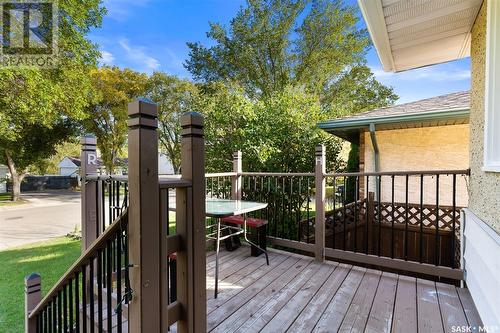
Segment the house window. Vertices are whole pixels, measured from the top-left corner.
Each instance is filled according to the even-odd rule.
[[[488,0],[487,5],[486,49],[486,69],[485,92],[485,118],[484,129],[485,133],[484,152],[484,162],[483,171],[500,172],[500,1],[494,0]]]

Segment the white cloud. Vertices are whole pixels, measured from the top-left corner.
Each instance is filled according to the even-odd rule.
[[[101,51],[101,57],[99,61],[100,64],[107,65],[112,65],[115,59],[112,53],[107,51],[103,51],[105,50]]]
[[[104,7],[108,10],[107,16],[118,21],[123,21],[127,19],[134,11],[134,7],[139,7],[144,6],[151,0],[103,0]]]
[[[155,58],[147,54],[145,48],[141,46],[131,46],[127,39],[121,39],[118,44],[122,47],[126,54],[126,57],[132,62],[137,65],[136,68],[143,71],[147,72],[151,72],[158,69],[160,66],[160,62]]]
[[[164,49],[165,53],[165,55],[164,64],[162,61],[162,67],[163,65],[164,69],[173,74],[178,75],[182,77],[186,77],[187,74],[183,64],[183,59],[176,54],[173,50],[168,47]]]
[[[377,79],[378,80],[386,84],[397,84],[398,81],[417,81],[421,80],[423,82],[440,82],[461,81],[470,79],[470,70],[455,68],[457,67],[444,67],[438,68],[431,66],[397,73],[386,72],[379,68],[372,67],[371,69]]]

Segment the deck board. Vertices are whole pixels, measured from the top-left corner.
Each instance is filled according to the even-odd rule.
[[[306,283],[285,305],[266,325],[261,332],[285,332],[294,321],[297,314],[301,312],[313,298],[317,293],[318,291],[330,277],[336,268],[337,270],[337,265],[331,264],[333,265],[325,265],[310,279]]]
[[[264,264],[260,266],[256,265],[256,269],[247,268],[241,272],[248,271],[248,275],[240,277],[236,274],[232,276],[225,281],[221,281],[219,292],[217,299],[213,298],[213,293],[209,293],[214,289],[209,289],[207,292],[207,313],[209,314],[217,308],[221,306],[226,302],[237,295],[254,282],[261,278],[280,265],[286,260],[290,259],[290,256],[278,256],[274,256],[270,261],[270,265],[268,266]],[[213,279],[212,277],[211,280],[207,280],[207,285],[209,285]],[[298,261],[295,257],[295,262]]]
[[[317,263],[312,258],[282,251],[269,250],[270,266],[266,265],[264,257],[251,257],[247,245],[231,252],[221,251],[218,299],[213,298],[215,257],[212,252],[207,254],[207,329],[213,332],[370,332],[449,332],[452,325],[480,327],[481,321],[468,290],[446,284],[334,262]],[[177,327],[174,323],[170,331],[175,332]]]
[[[258,279],[253,283],[244,289],[234,297],[229,300],[216,309],[207,309],[208,316],[207,317],[207,329],[210,331],[223,322],[243,305],[246,303],[276,279],[280,277],[294,276],[294,274],[297,270],[301,270],[311,262],[311,259],[301,259],[294,257],[290,257],[274,269],[273,269],[265,275],[266,279]]]
[[[454,286],[442,283],[436,283],[436,287],[438,296],[442,319],[445,332],[451,332],[453,327],[462,326],[464,327],[468,325],[464,310],[461,303],[457,292]]]
[[[273,298],[267,302],[252,316],[251,320],[247,320],[241,327],[242,331],[249,332],[274,332],[276,331],[273,327],[264,328],[285,305],[289,303],[294,296],[301,290],[306,290],[308,282],[315,277],[323,277],[331,272],[333,268],[317,263],[312,263],[304,272],[297,276],[281,290],[273,296]],[[289,312],[288,316],[294,316],[296,312]]]
[[[265,262],[254,257],[249,257],[242,259],[238,262],[236,262],[226,269],[221,270],[219,273],[219,283],[233,283],[237,282],[243,278],[257,270],[261,269],[261,266],[265,265]],[[207,286],[207,290],[213,290],[215,285],[214,272],[213,268],[209,273],[207,270]],[[207,299],[210,299],[212,295],[207,295]],[[213,279],[209,279],[210,276]]]
[[[293,322],[289,329],[292,332],[309,332],[313,330],[316,324],[332,299],[346,278],[351,268],[351,265],[339,264],[337,268],[330,276],[317,293],[309,302]]]
[[[424,333],[428,332],[431,333],[438,333],[443,332],[443,328],[439,305],[435,283],[431,281],[421,279],[417,279],[417,305],[418,331]]]
[[[262,264],[264,264],[264,260],[257,260],[261,258],[249,257],[237,257],[227,262],[221,262],[219,272],[219,281],[229,278],[233,274],[244,268],[249,265],[252,267],[258,267],[258,261]],[[215,267],[207,271],[207,276],[214,277]]]
[[[416,278],[404,276],[399,276],[396,294],[392,332],[410,333],[417,332],[416,287]]]
[[[482,321],[476,308],[473,300],[468,289],[464,288],[457,288],[457,292],[459,296],[461,302],[468,322],[468,325],[472,327],[472,332],[479,332],[479,327],[483,325]]]
[[[225,320],[217,326],[214,332],[224,332],[229,331],[236,327],[246,320],[250,319],[254,312],[262,306],[264,302],[271,300],[273,295],[285,285],[306,269],[312,263],[312,259],[306,258],[300,259],[291,256],[292,264],[287,269],[272,271],[269,275],[276,273],[269,280],[260,279],[244,291],[221,307],[216,315],[220,315],[225,316]],[[208,330],[215,328],[208,324]],[[298,259],[294,264],[293,262]]]
[[[362,281],[352,301],[340,327],[339,332],[363,332],[373,303],[374,298],[380,279],[381,271],[371,270],[372,269],[366,271]]]
[[[364,268],[354,266],[351,270],[341,286],[323,314],[313,330],[313,332],[335,332],[339,329],[351,303],[366,271]]]
[[[398,278],[396,274],[385,272],[383,272],[379,283],[370,313],[370,315],[365,328],[365,332],[375,333],[382,332],[390,332],[392,324],[394,305]]]

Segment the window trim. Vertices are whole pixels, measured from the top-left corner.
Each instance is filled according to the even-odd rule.
[[[486,46],[485,87],[485,102],[484,135],[484,160],[482,170],[486,172],[500,172],[500,160],[494,161],[492,156],[494,149],[500,149],[500,112],[500,94],[495,93],[495,88],[500,89],[500,76],[495,74],[500,72],[500,35],[500,1],[492,0],[487,0]]]

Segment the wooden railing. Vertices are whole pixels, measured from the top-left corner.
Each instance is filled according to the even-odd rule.
[[[205,234],[205,197],[209,196],[269,202],[267,210],[257,213],[259,217],[269,219],[268,238],[271,244],[312,254],[318,262],[329,258],[462,280],[463,272],[457,268],[461,256],[455,255],[460,240],[458,211],[463,205],[464,180],[469,170],[361,173],[326,173],[325,147],[317,146],[315,173],[271,173],[243,172],[241,152],[234,153],[233,172],[204,175],[204,160],[203,118],[194,112],[181,117],[182,132],[181,175],[170,177],[158,177],[157,109],[155,105],[143,100],[129,104],[129,161],[128,176],[97,175],[95,138],[82,139],[82,255],[42,300],[41,295],[41,277],[35,273],[26,278],[26,332],[95,332],[99,331],[164,332],[175,322],[179,332],[202,332],[206,331]],[[175,274],[168,265],[169,257],[176,254]],[[170,208],[175,193],[175,222],[171,216]]]
[[[170,326],[176,322],[178,332],[201,332],[206,330],[205,277],[205,193],[203,117],[195,112],[181,116],[182,133],[181,146],[182,175],[173,177],[158,177],[158,165],[157,110],[155,105],[144,101],[137,101],[129,104],[129,159],[128,176],[97,175],[96,160],[96,141],[92,138],[83,138],[82,143],[82,255],[41,301],[41,277],[37,274],[32,274],[26,278],[26,332],[167,332]],[[176,253],[176,270],[171,272],[168,257]],[[176,199],[175,212],[170,212],[169,198]],[[176,300],[172,301],[171,294],[176,294]],[[176,282],[172,283],[174,273]]]
[[[320,146],[316,149],[316,173],[289,173],[243,172],[241,168],[241,152],[234,153],[233,171],[226,173],[207,174],[206,182],[207,196],[267,202],[269,206],[265,210],[255,213],[256,217],[268,219],[268,238],[271,244],[312,254],[320,261],[326,258],[343,260],[410,272],[450,278],[459,280],[463,278],[463,273],[460,269],[460,209],[467,205],[467,178],[470,170],[410,171],[351,173],[327,173],[325,169],[326,159],[324,148]]]

